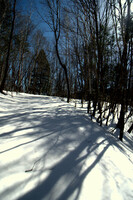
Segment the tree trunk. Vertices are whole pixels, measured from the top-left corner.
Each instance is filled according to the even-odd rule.
[[[128,134],[129,132],[130,134],[133,129],[133,122],[132,124],[128,130]]]
[[[124,112],[125,114],[124,109],[124,105],[121,105],[121,109],[119,122],[120,134],[119,138],[122,142],[123,137],[124,127]]]
[[[58,46],[58,41],[56,38],[56,51],[57,57],[62,68],[63,68],[65,75],[67,86],[67,100],[68,104],[70,100],[70,89],[68,77],[67,69],[66,65],[62,63],[59,53]]]
[[[8,73],[9,65],[9,61],[11,46],[12,40],[14,28],[15,18],[15,13],[16,15],[15,11],[16,5],[16,0],[14,0],[13,11],[13,17],[11,31],[9,41],[7,54],[6,61],[5,71],[4,74],[3,79],[0,86],[0,92],[3,93],[4,88],[6,80],[7,75]]]
[[[121,103],[121,107],[120,118],[118,123],[120,128],[120,140],[122,141],[124,129],[124,118],[126,110],[126,104],[127,88],[127,82],[128,78],[127,73],[128,75],[127,64],[127,47],[129,39],[129,29],[130,13],[130,0],[127,0],[127,18],[125,34],[124,41],[123,39],[124,45],[123,52],[121,62],[121,73],[122,71],[121,78],[121,88],[122,94]]]

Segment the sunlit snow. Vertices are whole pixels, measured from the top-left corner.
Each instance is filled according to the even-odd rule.
[[[0,200],[86,200],[133,200],[133,134],[125,133],[124,139],[124,143],[118,140],[117,136],[107,131],[106,127],[101,127],[96,123],[91,121],[86,112],[86,108],[80,108],[81,106],[74,107],[73,103],[69,104],[57,97],[53,97],[13,93],[13,95],[9,94],[5,96],[0,93]]]

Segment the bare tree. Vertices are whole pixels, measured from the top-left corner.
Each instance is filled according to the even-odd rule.
[[[42,14],[41,16],[43,20],[47,23],[53,32],[54,33],[55,43],[55,47],[57,56],[59,63],[64,71],[67,85],[67,102],[69,102],[70,98],[70,90],[69,83],[68,72],[66,64],[62,61],[60,54],[59,47],[59,43],[61,31],[61,1],[59,0],[45,0],[40,2],[43,4],[47,3],[46,4],[49,14],[49,19],[47,19],[47,20],[42,17]],[[40,13],[39,14],[40,16]]]
[[[6,15],[6,12],[8,7],[9,1],[6,2],[6,0],[0,0],[0,5],[1,3],[0,8],[0,29],[1,27],[3,22]]]
[[[1,82],[0,88],[0,92],[4,93],[3,92],[3,91],[5,84],[8,71],[9,67],[9,60],[10,54],[11,46],[13,35],[15,20],[16,12],[15,8],[16,10],[16,0],[14,0],[13,7],[13,16],[11,29],[9,41],[8,45],[8,49],[6,58],[6,62],[4,74],[3,78]]]
[[[129,32],[131,13],[131,0],[127,0],[123,5],[121,0],[119,0],[117,4],[114,0],[110,0],[111,10],[113,22],[114,29],[115,31],[116,41],[118,49],[119,55],[119,77],[120,75],[119,82],[119,88],[121,96],[119,100],[121,105],[120,117],[119,118],[118,125],[117,125],[120,130],[120,140],[124,139],[123,138],[124,124],[124,120],[127,107],[127,103],[126,98],[127,100],[128,76],[128,45],[130,37],[130,30]],[[120,48],[121,44],[123,46]],[[119,40],[121,37],[121,41]],[[119,33],[118,31],[119,28]],[[126,10],[127,8],[127,12]]]

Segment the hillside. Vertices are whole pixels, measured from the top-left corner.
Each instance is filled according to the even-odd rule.
[[[96,123],[91,121],[87,115],[85,109],[77,108],[56,97],[32,95],[21,93],[19,94],[13,93],[13,95],[4,95],[0,94],[0,176],[0,199],[3,200],[74,200],[85,200],[89,199],[96,200],[133,200],[133,134],[129,134],[125,133],[123,143],[114,135],[107,131],[106,127],[101,127]]]

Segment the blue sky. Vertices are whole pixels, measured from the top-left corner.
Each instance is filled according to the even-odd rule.
[[[26,14],[31,15],[32,20],[34,24],[35,24],[37,29],[41,29],[42,33],[43,32],[45,37],[49,38],[49,37],[51,38],[53,34],[52,34],[50,29],[48,25],[43,21],[42,20],[38,14],[37,15],[37,10],[36,10],[37,8],[40,12],[41,9],[41,15],[43,11],[42,7],[39,2],[41,1],[37,0],[17,0],[17,9],[21,11],[22,14]]]

